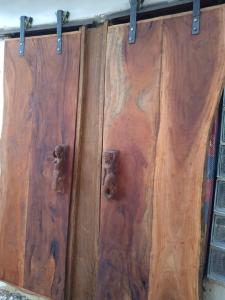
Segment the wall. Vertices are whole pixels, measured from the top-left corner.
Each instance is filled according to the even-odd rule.
[[[0,32],[19,27],[19,17],[22,15],[32,16],[34,19],[33,26],[38,26],[46,24],[56,24],[56,11],[59,9],[68,10],[70,13],[70,20],[75,21],[93,18],[98,20],[108,15],[116,13],[120,13],[129,9],[130,7],[129,0],[111,0],[109,1],[93,0],[71,1],[67,0],[51,0],[47,1],[43,0],[36,1],[20,0],[21,1],[14,0],[8,1],[0,0]],[[150,6],[151,10],[159,7],[164,7],[180,3],[192,2],[189,0],[144,0],[144,7]]]

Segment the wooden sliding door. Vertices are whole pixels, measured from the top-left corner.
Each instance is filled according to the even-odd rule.
[[[223,27],[225,16],[225,5],[218,8],[209,9],[201,13],[201,30],[199,35],[192,37],[191,32],[192,15],[188,14],[163,20],[163,35],[162,68],[160,90],[160,122],[157,140],[154,180],[152,244],[150,264],[149,299],[160,300],[172,299],[187,300],[197,300],[201,297],[202,283],[201,254],[202,256],[201,241],[203,229],[201,222],[201,216],[205,160],[211,124],[218,105],[224,84],[225,74],[225,59],[221,53],[225,48],[225,37]]]
[[[26,51],[24,57],[18,57],[18,40],[6,41],[4,87],[5,91],[3,128],[1,142],[0,254],[0,278],[55,299],[95,300],[198,300],[201,293],[201,213],[205,157],[210,129],[224,83],[225,75],[225,37],[224,33],[225,5],[203,10],[201,14],[201,29],[199,35],[191,35],[192,14],[188,13],[138,22],[136,44],[128,44],[128,24],[83,29],[79,32],[64,34],[62,55],[56,55],[56,36],[26,38]],[[66,293],[64,297],[65,272],[67,276]]]
[[[160,97],[159,90],[161,69],[162,21],[157,21],[150,26],[149,22],[141,23],[138,28],[139,35],[135,45],[129,45],[127,41],[128,31],[126,26],[110,27],[108,33],[106,59],[105,88],[104,126],[103,139],[103,184],[101,202],[100,235],[99,246],[99,263],[97,299],[147,299],[148,294],[151,241],[153,183],[155,166],[156,146],[159,127],[159,111]],[[114,184],[109,177],[114,175],[108,174],[108,162],[112,149],[118,151],[115,163],[115,179],[116,191],[114,192]]]
[[[122,25],[109,28],[108,33],[106,57],[103,148],[102,176],[109,174],[109,181],[103,179],[100,216],[99,265],[96,299],[112,299],[195,300],[199,299],[201,285],[199,281],[201,258],[201,221],[202,189],[205,158],[210,127],[217,106],[224,82],[225,74],[225,61],[223,53],[225,49],[225,38],[223,24],[225,17],[225,6],[204,11],[201,16],[201,33],[196,36],[191,35],[192,14],[188,14],[149,21],[139,22],[136,43],[130,46],[127,41],[128,25]],[[107,196],[111,191],[112,197]]]
[[[54,299],[63,299],[64,291],[68,220],[74,151],[76,114],[78,87],[80,52],[80,32],[63,35],[63,51],[61,55],[56,54],[56,35],[26,38],[25,57],[18,56],[18,40],[7,40],[5,46],[4,81],[4,106],[3,125],[1,141],[1,187],[0,210],[0,279],[9,282]]]

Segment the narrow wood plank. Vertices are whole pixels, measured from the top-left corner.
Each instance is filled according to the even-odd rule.
[[[32,133],[32,120],[31,99],[33,80],[29,63],[18,59],[18,53],[13,49],[18,46],[16,42],[12,43],[6,41],[5,46],[4,79],[4,101],[3,125],[1,141],[1,184],[0,189],[1,193],[0,200],[0,278],[17,285],[23,286],[24,268],[24,260],[26,233],[26,221],[28,198],[28,188],[29,176],[30,156]],[[31,49],[34,50],[31,44]]]
[[[191,36],[191,15],[187,15],[171,18],[163,21],[163,54],[160,111],[160,124],[156,155],[156,163],[154,186],[152,249],[151,256],[150,293],[149,300],[166,300],[170,299],[189,300],[198,300],[201,292],[201,282],[199,285],[200,258],[201,252],[201,215],[203,179],[205,158],[211,123],[224,85],[225,71],[225,62],[224,58],[225,44],[224,24],[225,16],[225,6],[218,9],[203,12],[201,16],[201,31],[199,36]]]
[[[101,200],[101,216],[99,245],[100,249],[99,258],[98,286],[96,299],[127,299],[148,299],[149,263],[151,244],[152,195],[155,158],[155,151],[159,120],[159,90],[161,66],[161,44],[162,30],[161,21],[152,23],[142,23],[138,25],[138,35],[136,44],[128,45],[128,25],[123,25],[109,28],[107,44],[106,65],[105,104],[103,146],[103,150],[115,149],[120,151],[118,170],[118,193],[116,199],[106,200],[103,194]]]
[[[104,85],[107,22],[104,25],[93,29],[87,29],[85,34],[83,30],[84,40],[84,63],[81,70],[82,81],[80,83],[80,110],[78,118],[80,124],[77,128],[77,136],[79,133],[79,139],[76,144],[76,153],[79,153],[75,159],[73,197],[73,204],[71,212],[70,237],[74,238],[72,242],[72,247],[68,259],[68,263],[72,269],[69,288],[70,292],[67,296],[67,299],[95,299],[96,279],[98,252],[99,222],[99,218],[101,171],[102,138],[103,124]]]
[[[79,184],[79,172],[81,161],[81,146],[82,128],[83,104],[83,100],[82,102],[84,87],[85,89],[84,82],[84,74],[85,52],[86,26],[82,26],[79,31],[81,35],[80,50],[80,59],[79,82],[79,87],[77,109],[76,127],[76,131],[75,150],[76,154],[74,157],[73,166],[74,164],[72,182],[71,201],[69,215],[68,240],[67,254],[66,267],[66,280],[65,299],[71,299],[73,291],[73,281],[74,263],[75,249],[74,251],[75,246],[76,230],[76,207],[77,203],[76,198],[76,192],[78,188]]]
[[[52,36],[37,39],[33,38],[26,42],[26,55],[25,59],[30,61],[33,81],[32,109],[33,111],[31,161],[29,189],[29,200],[27,218],[25,276],[24,287],[38,293],[57,299],[63,299],[65,279],[65,272],[67,239],[68,221],[72,176],[75,135],[76,108],[78,92],[79,64],[80,56],[80,33],[76,32],[72,34],[67,34],[63,36],[63,51],[61,55],[57,55],[55,51],[56,37]],[[58,193],[52,189],[53,169],[53,152],[57,144],[64,144],[68,146],[67,166],[66,175],[66,187],[64,193]],[[34,52],[30,45],[35,45],[36,51]],[[33,63],[33,57],[37,57],[35,65]]]

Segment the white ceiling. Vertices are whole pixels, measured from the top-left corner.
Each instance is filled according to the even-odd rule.
[[[33,16],[33,26],[37,26],[51,24],[56,24],[56,11],[59,9],[68,10],[70,13],[70,20],[73,21],[96,18],[103,18],[107,15],[128,10],[130,7],[129,0],[73,0],[25,0],[0,0],[0,30],[19,28],[19,17],[22,15]],[[153,8],[157,5],[166,6],[176,3],[190,2],[192,0],[144,0],[144,6],[149,6]]]

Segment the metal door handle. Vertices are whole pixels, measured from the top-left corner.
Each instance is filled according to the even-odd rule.
[[[55,191],[60,193],[64,193],[65,191],[65,181],[66,163],[68,147],[67,145],[60,144],[56,146],[53,152],[54,161],[53,178],[52,186]]]
[[[105,198],[110,199],[115,199],[117,192],[117,168],[119,152],[118,150],[109,150],[105,152],[103,156],[104,163],[103,180],[103,191]]]

